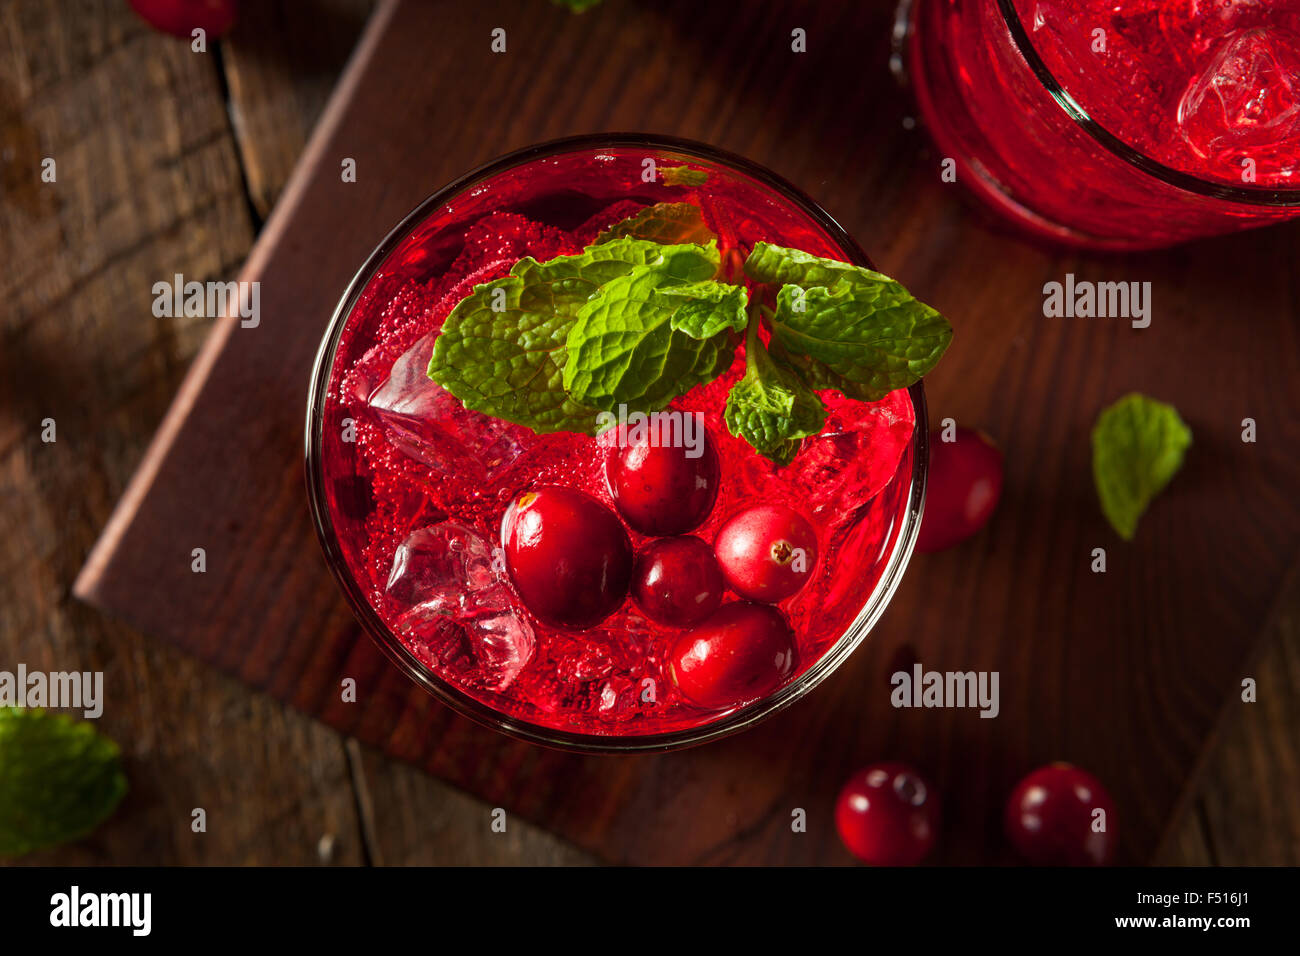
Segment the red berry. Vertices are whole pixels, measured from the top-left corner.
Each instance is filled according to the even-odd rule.
[[[1067,763],[1055,763],[1035,770],[1020,781],[1009,798],[1005,813],[1005,824],[1008,837],[1019,853],[1030,863],[1047,866],[1100,866],[1109,862],[1114,852],[1114,803],[1108,792],[1094,776]]]
[[[729,586],[742,597],[767,603],[776,603],[794,594],[810,579],[817,560],[817,539],[813,527],[802,515],[783,505],[758,505],[744,510],[730,518],[719,531],[715,543],[715,554]]]
[[[1000,451],[988,436],[981,432],[959,427],[952,442],[943,442],[941,430],[930,435],[930,457],[924,515],[916,546],[919,552],[940,551],[966,540],[984,526],[996,508],[1003,484],[1003,457]]]
[[[759,699],[771,693],[795,672],[797,657],[793,634],[783,615],[771,606],[738,602],[723,606],[700,625],[680,638],[674,648],[670,660],[670,671],[675,684],[690,701],[704,708],[723,709]]]
[[[719,459],[706,428],[698,418],[691,421],[689,434],[695,438],[687,447],[685,428],[670,427],[673,421],[685,422],[687,413],[655,413],[645,429],[620,427],[620,439],[608,452],[605,464],[607,482],[616,507],[630,526],[643,534],[657,536],[682,534],[699,526],[708,516],[716,499],[720,480]]]
[[[526,607],[544,623],[580,630],[597,624],[620,606],[627,593],[634,556],[626,531],[612,510],[581,491],[548,485],[522,494],[510,504],[503,518],[501,533],[509,575]]]
[[[836,804],[836,825],[843,843],[857,858],[871,865],[892,866],[916,865],[928,854],[936,841],[940,818],[939,796],[937,790],[915,769],[899,762],[885,762],[871,765],[855,773],[842,788]]]
[[[195,29],[203,29],[210,39],[224,35],[234,24],[238,11],[238,0],[129,0],[131,6],[145,20],[158,30],[180,37],[190,39]]]
[[[632,596],[646,615],[657,622],[673,626],[689,626],[700,622],[717,610],[721,602],[725,585],[712,548],[701,539],[691,536],[655,539],[637,552],[632,579]]]

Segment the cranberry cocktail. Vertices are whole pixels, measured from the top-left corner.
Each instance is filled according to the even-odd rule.
[[[309,477],[317,526],[336,574],[367,629],[410,674],[456,708],[518,735],[571,746],[617,749],[622,739],[669,747],[733,730],[799,696],[843,659],[880,614],[911,550],[923,491],[924,415],[918,378],[939,358],[952,332],[943,318],[869,267],[849,238],[808,200],[761,169],[687,143],[607,137],[557,143],[508,157],[436,195],[399,227],[353,282],[321,350],[309,413]]]
[[[958,180],[1028,231],[1058,240],[1099,247],[1140,249],[1300,216],[1300,0],[903,0],[908,71],[923,120]]]

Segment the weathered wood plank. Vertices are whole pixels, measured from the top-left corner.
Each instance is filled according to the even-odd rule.
[[[0,258],[0,551],[0,669],[103,670],[105,701],[99,727],[122,745],[132,789],[118,814],[91,838],[74,846],[25,858],[31,863],[311,863],[322,835],[335,834],[334,861],[362,859],[347,761],[338,734],[71,600],[70,585],[211,324],[206,319],[153,317],[151,285],[178,272],[199,280],[228,278],[245,256],[252,233],[214,61],[144,27],[124,3],[23,0],[0,6]],[[191,811],[200,806],[207,812],[207,832],[192,832]],[[40,182],[41,160],[55,159],[57,182]],[[57,441],[41,442],[41,421],[54,420]]]
[[[259,216],[264,219],[288,178],[350,52],[375,5],[375,0],[316,0],[310,3],[276,1],[243,5],[239,25],[221,46],[229,94],[229,107],[251,201]]]

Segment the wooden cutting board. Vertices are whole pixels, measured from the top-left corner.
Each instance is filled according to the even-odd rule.
[[[542,2],[393,0],[381,5],[240,278],[261,281],[261,324],[218,323],[76,585],[77,595],[348,733],[543,825],[610,860],[641,863],[847,863],[830,815],[838,785],[861,763],[904,758],[929,772],[944,792],[947,820],[936,862],[1003,862],[999,809],[1017,778],[1037,764],[1065,758],[1093,770],[1118,800],[1122,861],[1148,860],[1182,796],[1226,701],[1235,702],[1266,619],[1300,553],[1300,347],[1294,274],[1300,238],[1296,224],[1139,256],[1100,258],[1036,248],[1005,232],[940,177],[940,158],[906,119],[910,104],[887,72],[892,3],[778,3],[746,15],[736,4],[613,0],[578,17]],[[682,753],[624,758],[573,756],[512,741],[452,714],[400,676],[358,630],[327,571],[310,527],[302,473],[302,429],[310,364],[333,307],[366,254],[413,205],[446,182],[500,153],[552,137],[604,130],[647,131],[699,139],[757,160],[804,188],[851,231],[878,264],[953,319],[956,341],[928,386],[932,417],[985,427],[1006,449],[1005,497],[991,526],[959,549],[915,558],[893,603],[865,645],[814,693],[783,715],[742,736]],[[1134,388],[1175,404],[1196,433],[1187,465],[1126,545],[1103,522],[1091,487],[1089,429],[1100,408]],[[893,710],[888,675],[917,661],[929,670],[998,670],[1002,712],[990,721],[969,710]],[[1081,280],[1152,282],[1154,319],[1144,331],[1117,320],[1043,318],[1042,285],[1069,273]],[[341,701],[340,681],[357,680],[358,702]],[[1244,417],[1257,420],[1258,442],[1241,442]],[[793,29],[806,30],[807,53],[791,52]],[[1106,573],[1090,571],[1095,547],[1107,551]],[[493,29],[506,30],[506,53],[491,52]],[[794,809],[807,811],[807,832],[792,832]],[[356,160],[357,182],[342,182],[343,160]],[[192,572],[192,549],[202,547],[207,571]]]

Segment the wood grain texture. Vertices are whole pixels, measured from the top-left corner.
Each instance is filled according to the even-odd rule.
[[[268,2],[244,4],[236,31],[220,46],[228,84],[230,113],[246,179],[249,199],[258,216],[264,220],[297,161],[307,137],[333,89],[340,70],[374,8],[374,0],[315,0],[309,3]]]
[[[1056,550],[1045,556],[1056,561],[1055,571],[1035,567],[1044,556],[1041,551],[1033,554],[1034,561],[1023,560],[1018,551],[1009,558],[1005,546],[1032,543],[1033,523],[1064,512],[1083,512],[1085,519],[1093,513],[1086,485],[1078,481],[1080,460],[1086,477],[1086,443],[1082,460],[1077,445],[1078,434],[1085,434],[1093,409],[1077,408],[1062,421],[1033,410],[1004,407],[1037,396],[1044,390],[1044,382],[1055,385],[1055,374],[1044,379],[1024,374],[1031,370],[1024,353],[1042,346],[1054,347],[1057,355],[1056,372],[1086,372],[1082,357],[1078,369],[1060,356],[1082,344],[1095,345],[1096,338],[1108,345],[1111,354],[1127,344],[1128,335],[1114,335],[1115,330],[1066,329],[1064,335],[1039,335],[1043,319],[1035,317],[1036,300],[1027,293],[1047,277],[1059,278],[1067,269],[1083,273],[1090,263],[1069,257],[1059,257],[1030,250],[1000,235],[991,236],[979,223],[981,217],[956,202],[937,182],[937,159],[926,154],[923,139],[903,135],[893,125],[901,118],[901,110],[881,109],[878,104],[896,101],[893,92],[884,88],[882,42],[863,43],[861,37],[884,37],[880,10],[855,13],[856,24],[843,23],[847,15],[835,12],[820,13],[820,19],[806,6],[780,7],[776,19],[783,15],[794,25],[823,24],[822,30],[810,31],[815,45],[823,31],[835,57],[853,60],[856,46],[869,50],[854,62],[870,62],[882,76],[870,75],[860,81],[876,90],[876,97],[864,96],[860,90],[844,104],[844,112],[867,118],[860,131],[829,109],[810,111],[827,124],[826,132],[799,116],[799,91],[832,90],[836,84],[854,79],[843,65],[810,58],[819,51],[814,44],[808,61],[781,61],[783,68],[754,77],[754,67],[742,61],[743,50],[728,47],[725,32],[719,33],[725,19],[707,15],[687,32],[672,27],[672,11],[637,11],[634,15],[615,0],[609,6],[617,12],[586,15],[580,20],[559,22],[555,14],[540,8],[521,15],[514,4],[484,7],[480,21],[458,26],[453,34],[444,20],[432,28],[449,37],[447,51],[471,53],[479,31],[486,51],[486,34],[491,25],[506,24],[511,34],[511,69],[525,73],[536,69],[534,88],[549,87],[544,96],[534,92],[532,102],[534,111],[546,103],[546,95],[555,94],[566,104],[581,103],[580,113],[526,119],[514,115],[501,121],[510,130],[492,129],[477,147],[459,147],[455,157],[439,159],[441,167],[403,175],[412,181],[423,174],[436,178],[415,184],[415,189],[404,198],[405,207],[442,181],[501,150],[558,133],[586,131],[593,128],[631,128],[632,126],[701,137],[763,160],[807,188],[839,215],[886,269],[896,268],[902,278],[952,313],[959,321],[959,336],[963,317],[981,336],[988,336],[988,347],[972,347],[965,354],[966,367],[961,373],[948,367],[931,383],[933,411],[943,414],[937,402],[947,381],[948,412],[964,420],[998,424],[1005,432],[998,437],[1034,454],[1046,451],[1053,467],[1045,475],[1038,474],[1036,461],[1021,461],[1017,475],[1019,492],[982,546],[978,541],[959,552],[953,558],[960,565],[944,600],[971,616],[961,642],[945,637],[945,621],[921,616],[924,610],[914,597],[912,616],[901,616],[897,605],[886,617],[873,641],[874,663],[862,668],[862,660],[853,662],[865,682],[851,689],[850,700],[861,695],[862,689],[878,681],[882,695],[887,689],[884,673],[890,653],[898,653],[901,645],[910,644],[912,651],[925,646],[945,652],[970,652],[962,667],[980,666],[973,659],[1000,661],[1010,656],[1018,665],[1020,657],[1033,656],[1034,647],[1022,635],[1008,633],[1012,625],[1027,616],[1039,627],[1059,625],[1059,611],[1049,615],[1049,608],[1035,602],[1032,585],[1027,598],[1031,602],[1018,617],[1010,606],[1018,592],[1015,581],[1000,580],[1004,600],[991,602],[983,596],[985,579],[979,576],[996,572],[1018,578],[1038,576],[1038,584],[1058,576],[1063,565]],[[433,767],[482,792],[514,798],[519,807],[603,850],[610,859],[648,860],[662,858],[663,850],[654,846],[656,840],[675,840],[684,824],[726,835],[690,858],[716,861],[794,860],[834,858],[834,848],[826,846],[824,813],[817,838],[822,842],[812,853],[778,845],[791,838],[781,835],[783,814],[787,820],[790,798],[805,803],[809,789],[794,781],[787,793],[767,798],[742,792],[755,780],[761,783],[774,776],[763,748],[750,748],[751,753],[732,753],[735,745],[727,744],[728,753],[716,759],[695,760],[691,754],[656,761],[600,761],[595,773],[588,772],[577,780],[555,783],[555,773],[573,771],[572,761],[555,755],[530,753],[530,750],[463,727],[459,721],[448,721],[444,712],[431,713],[432,705],[423,699],[411,702],[400,684],[381,676],[372,686],[371,713],[357,720],[354,714],[344,717],[337,706],[326,710],[336,722],[364,728],[363,736],[387,745],[391,751]],[[971,742],[971,728],[958,722],[946,727],[901,728],[889,725],[897,715],[886,711],[881,721],[886,729],[844,727],[844,720],[837,723],[839,739],[821,747],[817,757],[822,763],[813,779],[824,792],[854,762],[886,753],[892,745],[898,754],[912,757],[916,753],[937,754],[944,769],[944,784],[949,790],[964,793],[975,758],[963,748],[979,754],[980,741]],[[431,829],[438,836],[420,844],[419,837],[424,831],[420,809],[426,800],[440,797],[439,785],[410,774],[408,781],[412,785],[370,789],[391,795],[391,806],[402,812],[375,819],[376,842],[395,848],[383,853],[384,860],[433,860],[444,850],[449,831],[468,831],[477,825],[473,819],[482,809],[467,802],[459,810],[463,823],[443,827],[440,823]],[[556,79],[541,72],[541,57],[533,50],[533,60],[519,63],[521,34],[527,44],[561,43],[569,55],[609,47],[626,58],[635,58],[639,69],[635,77],[609,68],[610,89],[593,91],[579,88],[572,80]],[[1218,264],[1219,258],[1213,252],[1183,264],[1179,259],[1151,268],[1147,259],[1091,265],[1104,278],[1150,278],[1157,281],[1157,296],[1161,289],[1177,285],[1181,268]],[[667,81],[670,70],[684,64],[699,74],[706,102],[704,112],[692,111],[678,123],[653,99],[655,92],[690,100],[690,91]],[[1119,596],[1134,607],[1144,597],[1168,601],[1150,582],[1166,580],[1174,592],[1188,582],[1183,567],[1161,568],[1149,577],[1134,582]],[[1046,668],[1052,689],[1064,689],[1059,670],[1069,670],[1070,653],[1062,653],[1060,639],[1073,636],[1087,629],[1070,626],[1067,635],[1047,635],[1056,646],[1042,649],[1047,661],[1030,661]],[[1295,234],[1293,230],[1230,240],[1244,245],[1243,258],[1259,255],[1259,243],[1279,243],[1283,247],[1272,261],[1294,255]],[[1166,321],[1191,321],[1195,327],[1196,315],[1211,317],[1213,312],[1197,302],[1204,287],[1185,289]],[[1012,729],[1004,719],[998,723],[997,736],[1028,737],[1029,746],[1018,740],[1002,741],[1002,749],[1013,764],[1032,751],[1034,727]],[[1249,630],[1251,614],[1263,620],[1264,606],[1219,608],[1220,622],[1235,617],[1242,628],[1236,640],[1247,645],[1255,631]],[[584,783],[605,790],[607,795],[576,809],[589,819],[574,819],[577,814],[557,808],[567,795],[581,793]],[[1151,749],[1160,755],[1159,761],[1182,766],[1186,754],[1197,751],[1195,732],[1177,746],[1158,746]],[[1286,767],[1286,755],[1268,751],[1278,746],[1275,727],[1270,739],[1265,729],[1264,737],[1275,742],[1263,745],[1262,756],[1249,767],[1256,774],[1269,774],[1275,761]],[[508,102],[494,98],[519,88],[489,69],[474,75],[486,78],[490,88],[483,94],[483,103]],[[788,38],[788,25],[747,36],[747,42],[781,56],[782,29]],[[744,103],[724,82],[728,71],[747,68],[754,100]],[[1249,347],[1242,349],[1232,372],[1214,373],[1225,394],[1233,393],[1235,369],[1261,360]],[[1294,461],[1295,421],[1281,423],[1283,430],[1272,447],[1277,459],[1289,456]],[[761,732],[788,750],[792,739],[790,735],[808,732],[810,728],[803,720],[780,730],[773,724]],[[1011,282],[1004,288],[989,279],[987,261],[1006,262]],[[986,384],[991,378],[1001,379],[1003,371],[1010,372],[1018,392],[996,395]],[[446,104],[426,105],[411,112],[430,121],[447,119]],[[1294,510],[1284,515],[1288,522],[1272,530],[1294,550]],[[814,142],[845,143],[843,151],[821,150],[821,155],[810,155],[806,146],[810,132]],[[450,137],[465,136],[465,124],[473,121],[472,110],[463,103],[459,107],[471,114],[460,118],[460,125],[428,127],[446,129]],[[322,591],[308,589],[300,579],[286,586],[284,593],[319,596],[332,586],[325,580]],[[714,798],[703,814],[678,789],[696,793],[707,792]],[[435,90],[455,89],[455,67],[437,73]],[[971,859],[983,851],[959,840],[951,859]],[[985,768],[976,766],[975,784],[985,786],[984,809],[993,804]],[[1064,396],[1066,404],[1099,392],[1098,383],[1079,379],[1092,390],[1080,387],[1076,396]],[[1138,817],[1147,830],[1159,830],[1160,807]],[[494,755],[491,767],[470,766],[475,748]],[[356,635],[342,626],[344,635],[332,652],[335,659],[349,657],[343,646]],[[1213,489],[1183,504],[1193,513],[1213,498]],[[351,666],[344,665],[343,672],[368,669],[364,644]],[[987,822],[988,812],[961,815],[967,818],[956,826],[966,827]],[[406,209],[399,202],[387,221],[377,222],[372,240]],[[1136,768],[1139,786],[1128,785],[1129,803],[1142,801],[1141,768]],[[1056,727],[1036,734],[1039,740],[1061,741],[1071,739],[1069,733],[1056,734]],[[947,286],[954,301],[943,302],[927,286]],[[209,638],[208,645],[190,644],[210,656],[218,653],[219,641]],[[1273,407],[1284,412],[1294,407],[1293,396],[1283,395]],[[920,652],[927,666],[941,667],[940,658],[928,650]],[[1140,682],[1135,678],[1116,688],[1116,694],[1131,694]],[[1249,788],[1226,784],[1238,805]],[[247,666],[237,663],[237,657],[226,656],[227,666],[247,676]],[[1264,582],[1245,598],[1269,592],[1277,582]],[[375,131],[364,121],[349,127],[356,135]],[[1284,469],[1273,475],[1275,486],[1295,477]],[[1033,499],[1053,487],[1055,498],[1035,505]],[[769,118],[765,111],[769,96],[782,106]],[[1116,613],[1131,638],[1136,629],[1124,614]],[[1206,820],[1214,818],[1212,807],[1230,802],[1206,800]],[[1269,813],[1285,812],[1285,799],[1268,804]],[[274,196],[274,174],[267,174],[265,196]],[[525,856],[553,851],[531,849],[526,844],[516,850]],[[963,577],[977,576],[972,590],[961,591]],[[218,636],[231,622],[213,622],[211,632]],[[1270,300],[1258,288],[1255,306],[1267,306]],[[1288,301],[1275,284],[1271,288],[1275,303]],[[1055,488],[1050,479],[1053,476],[1065,476],[1066,488]],[[1132,361],[1126,371],[1146,369],[1147,361]],[[723,63],[702,63],[708,54],[719,53]],[[786,130],[794,130],[793,148],[782,142]],[[300,669],[309,663],[300,655],[288,663]],[[1196,710],[1198,720],[1203,709],[1212,714],[1218,699]],[[445,734],[438,753],[429,753],[438,735]],[[1073,736],[1087,745],[1088,733],[1077,728]],[[343,264],[345,276],[365,252],[364,248],[350,264]],[[1289,312],[1284,306],[1279,322],[1294,314],[1293,295]],[[408,22],[408,29],[429,28],[425,21]],[[898,635],[915,630],[917,640],[903,641]],[[1115,276],[1114,269],[1132,269],[1140,274]],[[592,97],[601,92],[609,94],[609,103],[601,103]],[[465,848],[467,860],[487,851]],[[1027,445],[1021,438],[1025,430],[1038,440]],[[627,90],[633,80],[651,90]],[[1285,709],[1263,712],[1275,721]],[[1088,532],[1104,531],[1095,517]],[[1057,703],[1055,710],[1070,712],[1069,702]],[[242,147],[247,169],[252,147]],[[1246,280],[1268,274],[1268,268],[1257,270]],[[1140,557],[1159,553],[1168,540]],[[372,767],[382,767],[374,758],[360,761]],[[1145,386],[1143,382],[1124,381],[1124,387]],[[159,621],[176,620],[163,609]],[[1134,618],[1144,626],[1151,619],[1140,614]],[[621,837],[627,837],[625,845],[609,847]],[[239,86],[233,78],[230,87],[233,98]],[[259,563],[259,573],[276,573]],[[655,781],[646,765],[664,779]],[[1192,314],[1192,320],[1174,318],[1179,314]],[[722,778],[708,779],[721,767]],[[1096,762],[1090,765],[1111,780]],[[135,577],[138,588],[149,578]],[[640,814],[646,826],[636,831]],[[707,758],[715,748],[697,752]],[[1061,454],[1061,444],[1070,447],[1069,454]],[[1014,530],[1000,530],[1008,520]],[[1240,805],[1224,817],[1233,819]],[[985,640],[991,637],[994,646],[986,649]],[[953,266],[959,275],[944,275]],[[517,793],[526,787],[530,792],[525,797]],[[1234,298],[1230,285],[1225,300]],[[1174,252],[1151,258],[1160,261]],[[233,54],[228,61],[233,65],[239,61]],[[834,680],[844,683],[844,671]],[[254,199],[255,208],[267,200]],[[146,608],[146,616],[160,613]],[[1198,429],[1198,451],[1203,433]],[[987,620],[993,603],[993,621]],[[1196,839],[1178,842],[1196,845]],[[474,148],[487,149],[472,156]],[[1009,511],[1021,516],[1007,519]],[[1218,444],[1232,453],[1231,445]],[[905,739],[910,731],[916,742]],[[383,716],[385,705],[393,712]],[[946,361],[955,362],[957,351]],[[1078,589],[1077,574],[1071,585]],[[1206,636],[1208,625],[1197,636]],[[429,17],[437,12],[419,11]],[[1219,689],[1220,700],[1228,691]],[[1204,345],[1204,333],[1196,345]],[[1159,767],[1163,776],[1169,768]],[[993,370],[980,367],[991,363]]]
[[[30,863],[311,863],[322,835],[335,834],[335,862],[358,862],[362,855],[347,758],[337,734],[185,656],[72,600],[69,586],[211,323],[196,318],[154,318],[151,285],[178,272],[203,280],[228,276],[242,259],[253,236],[213,60],[145,28],[121,2],[47,3],[33,0],[0,6],[0,148],[4,194],[0,212],[0,514],[0,668],[103,671],[106,701],[99,727],[122,744],[131,791],[112,822],[76,846],[26,857]],[[57,183],[42,184],[39,165],[45,156],[56,159]],[[207,811],[207,832],[191,830],[192,809]],[[57,441],[42,442],[42,420],[54,419]]]

